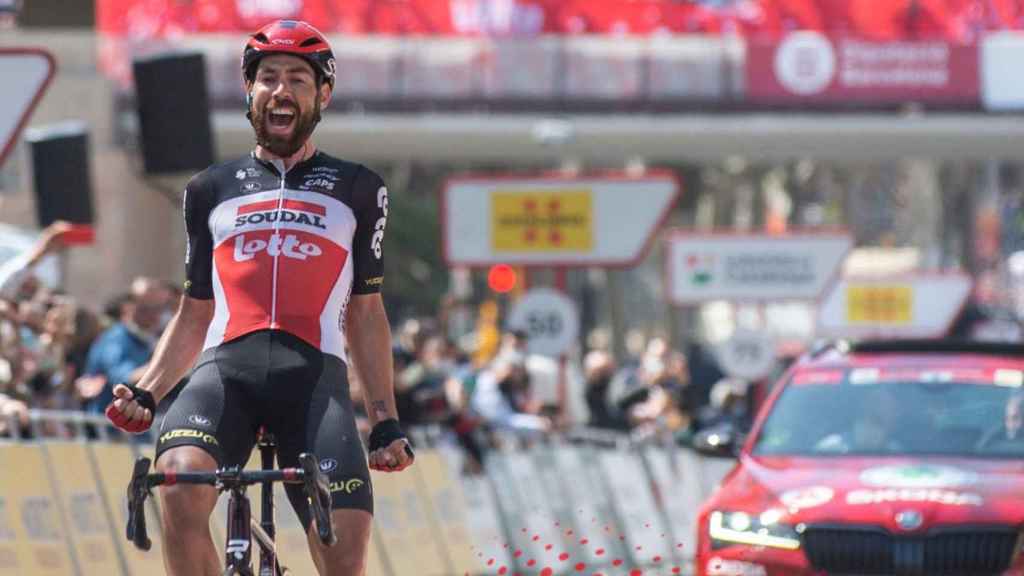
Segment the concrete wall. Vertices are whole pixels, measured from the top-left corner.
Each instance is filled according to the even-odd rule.
[[[183,276],[184,232],[179,203],[161,194],[141,178],[141,159],[137,151],[116,147],[114,143],[114,86],[97,69],[97,37],[90,32],[32,32],[6,29],[0,36],[0,47],[44,47],[54,55],[58,68],[47,93],[31,117],[28,128],[69,120],[83,121],[89,129],[93,201],[97,222],[97,243],[91,247],[72,248],[66,255],[65,289],[89,305],[99,305],[107,298],[125,288],[132,277],[141,273],[179,282]],[[17,176],[9,179],[0,193],[0,221],[31,229],[37,228],[28,144],[21,143],[6,160],[4,170]]]

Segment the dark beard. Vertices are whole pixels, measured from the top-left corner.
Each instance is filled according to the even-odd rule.
[[[314,99],[314,108],[306,113],[299,113],[296,124],[291,136],[286,138],[281,136],[269,134],[267,129],[268,115],[265,108],[263,114],[259,114],[254,108],[249,112],[250,122],[255,131],[257,144],[264,149],[278,157],[285,158],[292,156],[301,148],[312,133],[321,118],[319,99]]]

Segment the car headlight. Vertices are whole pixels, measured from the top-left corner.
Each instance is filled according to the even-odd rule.
[[[743,512],[715,511],[709,517],[709,535],[714,543],[743,544],[793,550],[799,549],[800,543],[797,532],[792,526],[778,522],[782,515],[780,511],[768,510],[758,516]]]

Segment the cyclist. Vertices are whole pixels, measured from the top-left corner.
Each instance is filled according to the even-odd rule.
[[[305,498],[296,486],[288,494],[310,537],[311,552],[320,574],[362,575],[371,527],[372,497],[368,468],[396,472],[413,464],[413,454],[397,420],[393,388],[390,330],[380,293],[382,281],[382,240],[388,212],[387,190],[379,176],[363,166],[334,158],[316,149],[310,137],[331,95],[336,67],[327,39],[305,22],[276,20],[249,37],[241,63],[249,118],[258,144],[249,156],[213,166],[194,177],[185,188],[184,213],[187,235],[185,291],[176,313],[157,346],[152,364],[136,385],[119,384],[106,415],[123,430],[138,432],[150,427],[155,405],[194,364],[188,384],[169,408],[157,435],[157,469],[162,472],[211,471],[218,467],[244,464],[253,448],[258,428],[264,426],[277,437],[279,466],[295,466],[300,452],[315,452],[329,478],[339,543],[327,549],[316,540]],[[173,485],[162,489],[165,565],[171,576],[217,575],[221,571],[207,522],[218,495],[211,487]],[[357,435],[346,376],[349,360],[363,386],[371,425],[368,463]]]

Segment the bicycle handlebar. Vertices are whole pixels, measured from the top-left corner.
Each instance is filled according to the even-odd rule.
[[[204,484],[218,487],[221,491],[267,482],[302,483],[317,527],[318,536],[324,545],[331,546],[337,541],[331,516],[331,498],[327,476],[320,471],[318,460],[314,454],[302,453],[299,457],[300,467],[275,470],[240,470],[235,467],[218,469],[212,472],[166,473],[149,473],[151,462],[149,458],[141,457],[136,460],[128,490],[128,506],[129,510],[126,537],[142,550],[150,550],[151,543],[147,533],[144,506],[145,499],[151,494],[150,488],[160,485],[189,484]]]

